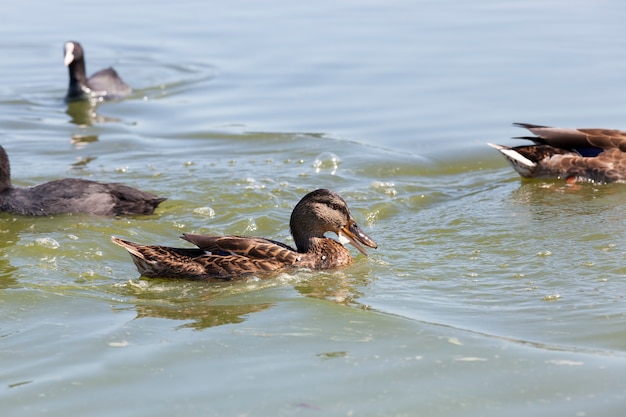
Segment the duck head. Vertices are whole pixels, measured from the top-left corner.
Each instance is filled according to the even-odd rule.
[[[342,243],[350,243],[359,250],[362,254],[367,255],[363,245],[373,248],[377,248],[377,244],[361,229],[352,217],[344,199],[336,193],[326,189],[318,189],[304,196],[293,210],[290,221],[290,229],[296,245],[299,252],[307,252],[315,239],[325,238],[324,233],[329,232],[334,232]]]

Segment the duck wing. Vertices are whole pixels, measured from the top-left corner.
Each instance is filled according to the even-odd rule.
[[[298,261],[301,255],[291,247],[278,241],[257,237],[229,236],[211,236],[195,234],[183,234],[181,238],[197,246],[209,254],[216,256],[227,257],[229,256],[240,257],[253,260],[270,260],[284,264],[291,265]]]
[[[537,144],[546,144],[558,148],[575,150],[583,156],[595,156],[603,150],[616,148],[623,152],[626,152],[626,131],[597,128],[558,128],[522,123],[514,123],[515,126],[525,128],[537,136],[531,137],[519,137],[531,140]]]

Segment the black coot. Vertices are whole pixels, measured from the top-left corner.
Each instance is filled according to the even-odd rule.
[[[38,216],[65,213],[84,213],[107,216],[122,215],[145,215],[152,214],[157,206],[166,199],[119,183],[103,183],[81,179],[69,178],[51,181],[40,185],[24,188],[15,188],[11,185],[9,160],[4,148],[0,145],[0,211],[23,215]]]
[[[109,68],[98,71],[89,78],[86,75],[84,52],[80,43],[73,41],[67,41],[64,47],[64,63],[69,69],[69,74],[70,80],[66,100],[84,100],[88,99],[99,100],[103,100],[120,99],[130,94],[132,90],[119,76],[113,68]]]

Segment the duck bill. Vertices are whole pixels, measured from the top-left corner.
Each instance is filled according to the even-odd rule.
[[[347,225],[340,229],[337,234],[340,238],[346,240],[341,243],[349,243],[359,250],[363,255],[367,256],[367,253],[362,245],[364,245],[373,248],[377,248],[377,244],[366,234],[360,228],[354,221],[350,221]]]

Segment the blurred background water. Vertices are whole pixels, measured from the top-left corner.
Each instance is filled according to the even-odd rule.
[[[626,5],[618,1],[459,1],[252,1],[106,2],[11,0],[0,6],[0,142],[11,158],[14,184],[24,186],[64,177],[123,182],[168,198],[154,216],[114,218],[71,216],[29,218],[0,213],[0,396],[2,415],[18,416],[265,416],[319,415],[348,416],[528,416],[621,416],[626,402],[625,210],[623,185],[569,187],[554,181],[524,182],[486,142],[513,144],[511,137],[525,133],[510,125],[512,121],[560,126],[625,128],[626,40],[623,27]],[[321,186],[342,193],[362,227],[380,246],[366,258],[354,251],[355,265],[335,271],[283,273],[272,279],[213,283],[140,279],[127,253],[109,241],[112,234],[147,244],[185,245],[178,237],[183,232],[258,235],[291,242],[287,223],[292,208],[305,193]],[[63,101],[69,79],[61,58],[64,41],[79,40],[85,49],[88,74],[112,64],[135,91],[129,99],[97,106]]]

